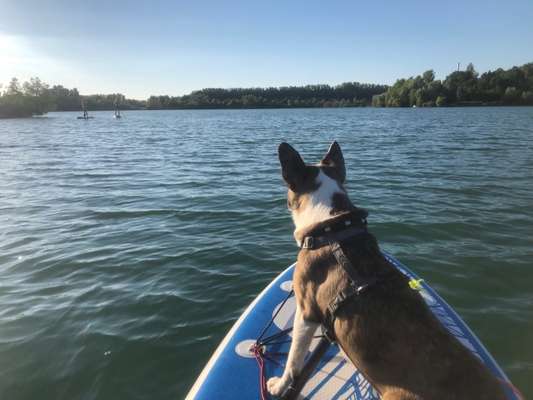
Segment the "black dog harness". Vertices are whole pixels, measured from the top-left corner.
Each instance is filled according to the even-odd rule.
[[[334,323],[340,310],[349,302],[365,293],[367,290],[383,280],[383,279],[377,276],[362,276],[354,267],[343,250],[341,244],[348,239],[358,236],[364,238],[369,234],[367,230],[367,211],[362,209],[357,209],[353,211],[327,221],[312,230],[304,236],[301,242],[300,249],[313,250],[329,245],[334,256],[338,263],[343,269],[349,277],[349,285],[338,293],[336,297],[329,304],[325,313],[323,324],[324,330],[324,334],[329,341],[335,342]]]

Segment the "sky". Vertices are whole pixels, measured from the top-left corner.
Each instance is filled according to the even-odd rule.
[[[209,1],[199,0],[184,1],[62,0],[0,0],[0,83],[6,84],[14,76],[24,81],[36,75],[48,83],[78,88],[82,94],[121,92],[131,98],[144,99],[151,95],[182,95],[205,87],[257,87],[299,85],[322,83],[336,84],[348,81],[392,84],[397,79],[416,75],[432,68],[440,80],[456,68],[459,61],[462,69],[471,61],[480,72],[533,62],[533,0],[480,1],[476,0],[420,1],[403,0],[343,1],[284,0]]]

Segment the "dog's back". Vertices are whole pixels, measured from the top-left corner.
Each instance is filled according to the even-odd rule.
[[[378,273],[388,277],[388,283],[377,285],[342,310],[336,320],[335,331],[339,344],[350,359],[383,395],[385,399],[506,399],[501,383],[485,368],[479,360],[442,326],[430,310],[419,293],[410,288],[405,277],[382,256],[374,236],[369,235],[364,241],[357,239],[343,245],[346,254],[359,273]],[[295,289],[300,291],[312,281],[321,283],[315,286],[317,303],[311,309],[320,310],[322,316],[335,294],[348,285],[348,277],[326,247],[322,251],[322,255],[314,254],[311,261],[303,251],[297,265],[305,267],[296,273]],[[312,296],[302,294],[306,299]],[[324,280],[325,270],[328,276]]]

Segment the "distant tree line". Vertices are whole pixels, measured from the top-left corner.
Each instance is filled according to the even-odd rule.
[[[350,107],[370,105],[373,96],[383,92],[389,88],[385,85],[365,84],[357,82],[348,82],[336,86],[324,85],[310,85],[299,87],[294,86],[286,87],[252,88],[243,88],[223,89],[211,88],[195,91],[187,95],[174,97],[166,96],[151,96],[147,101],[147,109],[185,109],[208,108],[283,108],[306,107]]]
[[[151,96],[147,101],[128,99],[120,93],[112,94],[80,95],[77,89],[69,89],[59,85],[50,86],[35,77],[22,84],[14,77],[4,89],[0,84],[0,118],[17,117],[24,117],[43,114],[49,111],[81,111],[82,100],[88,110],[112,110],[118,102],[120,109],[148,109],[279,108],[310,107],[351,107],[372,105],[382,107],[493,105],[533,105],[533,62],[521,66],[503,70],[489,71],[479,75],[471,63],[464,71],[454,71],[443,80],[436,80],[434,70],[429,70],[418,76],[397,80],[392,86],[354,82],[343,83],[337,86],[323,85],[315,85],[282,87],[221,89],[211,88],[195,91],[183,96]]]
[[[83,102],[88,110],[113,110],[117,104],[122,109],[140,109],[145,108],[145,101],[131,99],[127,99],[124,95],[119,93],[109,94],[80,95],[77,89],[68,89],[60,85],[54,85],[49,91],[52,107],[50,111],[77,111],[81,110],[81,103]]]
[[[489,71],[479,75],[471,62],[464,71],[459,70],[451,73],[443,81],[435,79],[434,70],[429,70],[418,76],[405,79],[400,79],[384,93],[373,97],[372,105],[382,107],[409,107],[486,105],[533,105],[533,63],[529,63],[519,67],[513,67],[507,70],[501,68],[494,71]]]
[[[115,104],[119,105],[121,109],[137,109],[145,107],[145,102],[137,100],[127,99],[121,94],[95,95],[81,96],[76,88],[72,89],[68,89],[60,85],[55,85],[51,87],[37,78],[32,78],[28,81],[21,84],[17,78],[13,78],[0,94],[0,118],[25,117],[36,115],[41,115],[49,111],[79,111],[83,100],[88,110],[111,110],[115,108]]]

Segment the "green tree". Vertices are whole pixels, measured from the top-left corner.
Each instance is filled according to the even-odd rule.
[[[438,96],[436,99],[435,105],[438,107],[441,107],[446,105],[446,98],[443,96]]]
[[[14,77],[13,77],[8,85],[7,90],[7,95],[15,95],[20,94],[22,93],[22,89],[18,79]]]
[[[526,91],[522,93],[522,103],[528,105],[533,105],[533,91]]]
[[[478,74],[475,69],[474,65],[470,62],[467,66],[466,71],[467,72],[472,76],[478,77]]]
[[[514,87],[507,87],[504,94],[503,98],[506,104],[518,104],[520,101],[522,96],[521,92]]]
[[[422,77],[425,83],[428,84],[434,81],[435,77],[435,74],[433,70],[428,70],[423,73]]]

